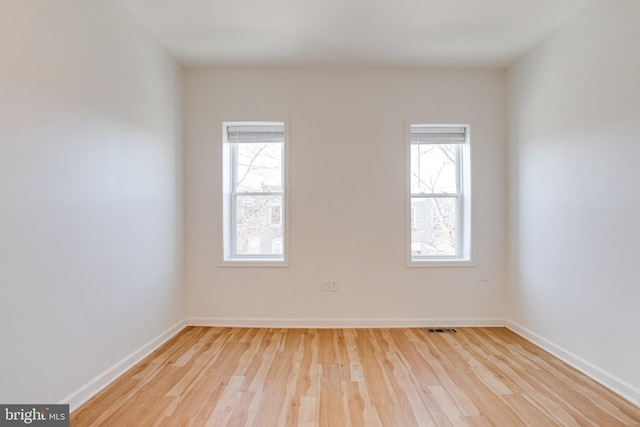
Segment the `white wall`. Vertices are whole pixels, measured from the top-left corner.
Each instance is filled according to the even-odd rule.
[[[335,68],[203,68],[184,70],[186,274],[189,316],[205,323],[236,324],[350,325],[355,324],[399,325],[428,323],[432,320],[443,323],[488,323],[503,318],[506,232],[506,110],[505,75],[500,71],[483,70]],[[287,119],[290,127],[290,268],[221,268],[221,122],[231,120],[272,120]],[[462,122],[471,124],[473,161],[473,246],[476,268],[407,268],[405,253],[406,192],[405,127],[408,120],[438,123]],[[339,293],[321,292],[322,279],[338,279]],[[486,268],[491,277],[487,283],[480,280],[480,268]]]
[[[56,403],[81,388],[99,374],[184,319],[184,303],[181,279],[181,177],[179,133],[179,70],[173,61],[142,32],[118,3],[110,0],[3,0],[0,9],[0,297],[0,403]]]
[[[637,271],[640,236],[640,192],[638,188],[640,165],[640,57],[638,53],[640,2],[633,0],[595,0],[550,38],[520,60],[509,71],[511,141],[510,170],[510,274],[508,294],[509,319],[515,328],[552,348],[635,401],[640,403],[640,340],[637,335],[640,322],[640,282]]]

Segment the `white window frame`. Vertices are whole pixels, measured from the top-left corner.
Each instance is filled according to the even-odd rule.
[[[222,234],[223,258],[220,266],[225,267],[288,267],[289,263],[288,258],[288,175],[288,124],[286,120],[277,121],[226,121],[222,123],[222,171],[223,195]],[[229,142],[228,131],[229,126],[284,126],[284,142],[282,147],[281,168],[281,175],[282,191],[274,192],[236,192],[237,143]],[[282,229],[282,255],[250,255],[238,254],[235,246],[236,242],[236,210],[237,206],[236,199],[238,195],[248,196],[255,195],[277,195],[281,197],[280,212],[280,222]],[[268,209],[270,214],[271,204]]]
[[[406,127],[407,161],[407,196],[406,235],[407,267],[450,267],[457,266],[461,267],[474,266],[472,261],[471,218],[471,130],[469,124],[452,124],[409,122]],[[440,194],[422,193],[412,193],[411,184],[412,165],[411,161],[412,133],[413,127],[442,128],[463,128],[465,133],[464,143],[459,144],[456,152],[456,164],[457,186],[455,193]],[[412,255],[412,235],[413,231],[412,216],[412,202],[413,198],[456,198],[456,254],[451,256],[417,255]]]

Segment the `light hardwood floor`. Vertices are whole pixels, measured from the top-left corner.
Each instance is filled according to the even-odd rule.
[[[640,409],[505,328],[458,328],[455,334],[427,334],[426,329],[414,328],[384,329],[281,329],[188,327],[72,414],[70,426],[259,426],[377,426],[398,427],[421,426],[599,426],[640,426]]]

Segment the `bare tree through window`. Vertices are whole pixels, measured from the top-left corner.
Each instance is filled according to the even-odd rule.
[[[227,127],[230,136],[234,128],[233,138],[229,136],[230,189],[229,193],[231,213],[229,227],[232,257],[247,257],[256,258],[269,257],[281,258],[283,254],[283,241],[284,235],[282,206],[284,202],[283,166],[284,152],[284,124],[266,126],[260,123],[252,124],[231,125]]]
[[[411,175],[411,251],[412,257],[456,257],[460,254],[458,230],[460,219],[461,184],[460,180],[461,144],[457,142],[451,142],[448,133],[441,134],[440,127],[429,128],[414,135],[414,126],[412,126],[412,138],[410,150]]]

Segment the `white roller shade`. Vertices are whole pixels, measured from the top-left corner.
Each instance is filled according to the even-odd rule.
[[[464,144],[466,141],[466,127],[462,126],[439,126],[417,125],[411,125],[411,144]]]
[[[246,125],[231,125],[227,127],[227,141],[231,143],[284,143],[284,124],[266,124],[252,125],[248,124]]]

